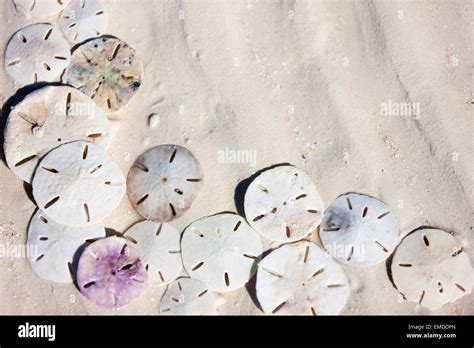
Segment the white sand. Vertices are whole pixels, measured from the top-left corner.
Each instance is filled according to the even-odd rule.
[[[129,106],[112,116],[114,135],[109,152],[126,174],[135,157],[156,144],[173,143],[188,147],[202,163],[205,177],[204,185],[190,212],[173,224],[179,231],[198,217],[222,211],[235,211],[234,192],[237,184],[261,168],[287,161],[306,171],[314,180],[327,207],[339,194],[354,191],[373,195],[385,201],[398,216],[402,235],[423,224],[455,232],[473,262],[473,143],[471,67],[472,63],[471,2],[339,1],[161,1],[103,1],[110,16],[106,34],[115,35],[133,46],[143,59],[144,81],[139,93]],[[98,308],[80,295],[73,285],[62,285],[42,280],[33,273],[26,259],[0,258],[0,314],[81,314],[114,313]],[[428,314],[433,312],[403,301],[387,276],[386,263],[364,269],[343,266],[351,284],[351,295],[342,314]],[[36,207],[25,193],[23,183],[2,163],[0,167],[0,239],[9,245],[22,245],[26,240],[26,227]],[[0,60],[9,37],[18,29],[34,21],[16,13],[10,1],[0,1]],[[218,297],[219,313],[261,314],[244,288]],[[145,295],[118,313],[156,314],[164,288],[150,284]],[[125,197],[120,206],[106,221],[106,226],[121,232],[140,219]],[[257,163],[220,163],[219,152],[227,149],[256,151]],[[392,103],[419,103],[419,117],[381,115],[382,105]],[[446,314],[474,314],[474,298],[472,294],[435,312]],[[0,72],[0,100],[2,104],[17,90],[1,65]],[[159,114],[160,122],[154,130],[148,127],[148,115]]]

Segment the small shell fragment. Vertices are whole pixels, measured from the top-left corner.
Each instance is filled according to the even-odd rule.
[[[148,119],[148,123],[149,127],[153,129],[157,127],[160,122],[160,116],[158,114],[152,113],[154,114],[149,115]]]

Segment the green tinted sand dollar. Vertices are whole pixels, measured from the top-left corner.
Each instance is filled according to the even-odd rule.
[[[130,169],[127,180],[129,198],[136,211],[146,219],[161,222],[170,221],[183,215],[191,206],[203,183],[203,174],[199,162],[190,151],[183,147],[176,145],[160,145],[150,149],[138,157]]]
[[[134,49],[124,42],[116,38],[103,36],[99,38],[93,39],[81,45],[73,52],[70,65],[67,68],[63,77],[63,82],[71,85],[79,89],[94,100],[98,105],[108,112],[114,112],[126,106],[135,95],[141,86],[142,80],[142,70],[140,61]]]
[[[70,0],[13,0],[16,9],[20,10],[26,17],[47,17],[58,13],[67,6]]]
[[[415,231],[404,238],[396,250],[391,265],[393,280],[397,288],[407,301],[418,303],[422,306],[435,310],[449,302],[453,302],[462,297],[471,293],[474,282],[474,272],[469,259],[460,242],[450,234],[442,230],[431,228],[424,228]]]
[[[126,231],[124,236],[134,243],[140,252],[142,261],[148,274],[148,281],[154,283],[167,284],[177,278],[182,269],[182,265],[180,249],[180,233],[169,224],[158,223],[151,221],[142,221],[132,226]]]
[[[39,210],[33,216],[29,224],[27,245],[31,251],[28,255],[29,262],[32,268],[38,276],[44,279],[57,282],[71,283],[73,280],[73,269],[77,258],[83,248],[90,242],[96,239],[106,237],[105,229],[101,223],[87,226],[76,227],[63,225],[59,224],[48,218]]]
[[[68,6],[62,11],[58,21],[60,27],[66,37],[73,45],[84,41],[90,38],[100,36],[105,30],[108,20],[108,16],[105,10],[99,1],[95,0],[72,0]]]
[[[17,82],[22,85],[32,84],[38,82],[51,82],[59,80],[60,75],[68,65],[71,57],[69,45],[62,35],[60,30],[49,24],[32,24],[16,32],[9,41],[5,53],[5,68],[9,75]]]
[[[192,223],[184,230],[181,242],[182,259],[184,267],[190,277],[203,281],[212,291],[225,292],[231,291],[244,286],[255,273],[255,265],[262,252],[262,245],[258,234],[238,215],[230,213],[223,213],[206,217]]]
[[[377,264],[387,259],[394,249],[398,241],[399,229],[397,220],[390,207],[383,202],[370,196],[352,193],[339,196],[327,209],[320,227],[320,238],[326,250],[340,262],[351,265],[365,267]]]
[[[247,220],[252,227],[265,238],[277,241],[286,242],[298,240],[315,231],[321,220],[324,208],[322,200],[312,181],[306,173],[292,166],[280,166],[265,171],[253,180],[246,192],[244,206]]]
[[[48,152],[62,144],[77,140],[84,140],[92,142],[106,149],[111,141],[111,127],[104,111],[100,108],[88,97],[76,89],[66,86],[47,86],[28,94],[10,113],[6,123],[4,145],[6,160],[13,172],[25,181],[30,182],[39,160]]]
[[[190,278],[179,278],[169,286],[160,303],[159,310],[160,314],[169,315],[210,315],[215,314],[216,308],[214,295],[202,281]]]
[[[48,153],[39,164],[33,180],[33,193],[36,203],[46,216],[62,224],[77,226],[93,224],[101,221],[111,213],[121,201],[126,189],[125,179],[123,173],[102,148],[89,142],[78,141],[62,145]]]
[[[287,244],[275,250],[262,259],[258,266],[256,288],[258,300],[263,310],[267,314],[306,315],[330,315],[338,314],[346,303],[350,290],[347,278],[338,263],[333,260],[330,256],[313,243],[305,241]]]

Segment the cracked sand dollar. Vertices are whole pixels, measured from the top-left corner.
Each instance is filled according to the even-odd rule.
[[[33,216],[29,224],[27,245],[33,252],[28,254],[29,263],[36,274],[43,279],[58,282],[67,283],[71,283],[73,280],[72,276],[77,256],[81,253],[86,244],[96,239],[106,237],[105,229],[102,224],[97,224],[81,227],[75,227],[58,224],[44,216],[42,212],[38,210]]]
[[[20,10],[26,17],[47,17],[58,13],[68,5],[69,0],[13,0],[15,8]]]
[[[70,64],[67,68],[63,76],[62,81],[77,88],[89,96],[101,107],[108,112],[114,112],[126,106],[136,94],[142,82],[141,80],[142,70],[140,61],[134,49],[124,42],[116,38],[104,36],[86,42],[75,49],[72,55]]]
[[[322,200],[312,181],[306,173],[292,166],[280,166],[265,171],[258,176],[249,186],[246,192],[244,205],[246,218],[250,225],[261,235],[268,239],[283,242],[288,242],[302,239],[310,233],[315,231],[321,220],[324,208]]]
[[[262,251],[261,241],[257,233],[238,215],[230,213],[223,213],[206,217],[192,223],[184,230],[181,242],[182,259],[184,267],[190,277],[203,281],[212,291],[225,292],[237,289],[245,285],[255,272],[255,264]]]
[[[258,266],[256,288],[258,300],[265,314],[304,315],[334,315],[339,313],[346,303],[350,290],[348,281],[340,265],[314,243],[305,241],[301,241],[291,244],[286,244],[273,251],[261,260]]]
[[[214,295],[213,294],[204,283],[196,279],[188,278],[179,278],[169,286],[161,300],[159,310],[160,314],[171,315],[210,315],[215,314],[216,308]]]
[[[4,145],[6,161],[14,173],[26,182],[31,182],[33,174],[40,159],[51,150],[65,143],[78,140],[87,140],[107,149],[111,139],[111,127],[106,115],[91,99],[76,89],[66,86],[47,86],[28,94],[10,113],[6,124]]]
[[[142,221],[134,225],[127,230],[124,236],[136,245],[141,255],[141,259],[148,273],[148,281],[151,283],[167,284],[177,278],[182,268],[182,264],[180,250],[180,233],[170,225],[148,221]]]
[[[109,308],[117,308],[122,307],[127,304],[140,297],[146,288],[147,280],[147,273],[140,259],[139,252],[137,248],[130,242],[127,239],[114,236],[96,241],[85,248],[79,260],[77,275],[77,282],[79,289],[84,296],[99,306]]]
[[[408,301],[417,303],[432,310],[438,309],[448,302],[453,302],[466,295],[470,294],[474,281],[474,273],[468,256],[460,243],[450,234],[442,230],[431,228],[423,228],[415,231],[403,239],[395,253],[391,265],[393,280],[397,288]]]
[[[79,226],[97,223],[107,217],[119,204],[126,190],[125,178],[122,172],[102,148],[89,142],[77,141],[62,145],[48,153],[39,164],[33,180],[33,193],[36,203],[46,216],[61,224]]]
[[[71,57],[69,45],[58,29],[49,24],[33,24],[19,30],[12,36],[7,45],[5,53],[5,67],[7,72],[14,80],[22,85],[26,85],[38,82],[50,82],[57,81],[63,70],[68,66]]]
[[[391,210],[384,202],[369,196],[353,193],[340,195],[327,209],[320,227],[320,238],[325,249],[337,260],[348,265],[365,267],[377,264],[387,259],[395,248],[398,240],[399,230],[397,219]]]
[[[127,180],[128,190],[128,196],[135,210],[146,219],[161,222],[167,222],[182,216],[191,206],[203,183],[203,174],[199,162],[190,151],[183,147],[176,145],[159,145],[148,150],[138,157],[130,169]]]
[[[71,43],[76,44],[91,38],[99,36],[104,32],[108,21],[108,15],[99,1],[93,0],[72,0],[68,6],[63,10],[58,20],[59,26],[66,37]]]

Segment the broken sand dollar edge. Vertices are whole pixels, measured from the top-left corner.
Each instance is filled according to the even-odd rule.
[[[245,194],[244,205],[246,218],[250,225],[261,235],[267,239],[282,242],[289,242],[299,240],[315,231],[322,218],[324,207],[322,200],[314,184],[307,174],[293,166],[286,165],[272,168],[264,171],[251,182]]]
[[[262,244],[258,235],[246,222],[244,218],[232,213],[222,213],[202,218],[193,222],[184,230],[181,241],[181,249],[183,265],[190,277],[203,281],[212,291],[225,292],[237,289],[245,285],[254,276],[256,263],[262,252]]]
[[[190,208],[203,184],[203,175],[200,163],[188,149],[178,145],[159,145],[148,150],[138,157],[130,169],[127,179],[127,191],[129,199],[136,211],[146,219],[161,222],[168,222],[180,217]]]
[[[354,266],[367,267],[377,264],[387,259],[396,247],[398,241],[399,229],[398,223],[394,213],[387,204],[376,198],[356,193],[347,193],[339,196],[327,209],[319,229],[320,238],[324,247],[334,258],[343,263]]]
[[[272,251],[259,262],[258,266],[256,287],[257,297],[263,311],[268,314],[318,315],[338,314],[344,306],[349,295],[350,289],[348,281],[340,265],[314,243],[306,241],[300,241],[289,244],[285,244]]]
[[[34,272],[43,279],[63,283],[72,283],[76,257],[86,245],[96,239],[105,237],[106,233],[102,224],[98,224],[81,227],[74,227],[57,224],[52,219],[47,219],[41,211],[37,210],[32,217],[28,229],[28,236],[26,245],[33,251],[28,254],[28,260]]]
[[[140,252],[142,262],[145,266],[145,268],[148,273],[148,279],[149,283],[168,284],[177,278],[182,269],[182,265],[180,249],[180,234],[175,228],[168,224],[154,222],[145,220],[137,223],[132,226],[124,233],[124,237],[130,240],[137,247]]]
[[[445,231],[434,228],[421,228],[407,235],[398,246],[394,254],[391,265],[392,278],[398,290],[404,297],[408,301],[417,303],[432,310],[440,308],[446,303],[454,302],[460,298],[471,293],[474,282],[474,273],[468,256],[464,250],[461,243],[452,235]]]
[[[69,86],[46,86],[30,93],[18,104],[11,110],[6,123],[4,145],[6,161],[10,169],[24,181],[31,182],[35,170],[39,161],[51,150],[65,143],[80,140],[89,141],[107,149],[111,140],[111,126],[105,113],[88,97],[81,92]]]
[[[77,226],[92,224],[101,221],[113,211],[121,201],[126,189],[125,178],[120,168],[112,160],[102,148],[89,142],[81,141],[75,141],[61,146],[51,151],[40,161],[33,180],[33,195],[37,204],[46,216],[62,224]]]
[[[62,35],[59,29],[47,23],[39,23],[30,25],[19,30],[13,35],[8,42],[5,54],[5,68],[11,78],[22,85],[26,85],[39,82],[50,82],[57,81],[60,75],[68,65],[71,57],[69,45]]]
[[[85,297],[99,306],[107,308],[117,308],[122,307],[140,297],[145,290],[147,282],[147,274],[140,259],[139,252],[137,248],[129,241],[121,237],[113,236],[96,241],[85,248],[79,260],[76,280],[80,291]]]
[[[109,36],[102,36],[87,41],[76,48],[73,52],[71,58],[71,62],[67,68],[62,78],[62,81],[77,88],[90,97],[103,109],[109,113],[117,111],[124,107],[133,99],[140,87],[142,82],[142,69],[140,61],[134,49],[126,43],[117,38]]]
[[[160,302],[159,310],[160,314],[169,315],[210,315],[215,314],[216,308],[214,295],[208,288],[206,284],[196,279],[183,277],[174,281],[167,289]]]

